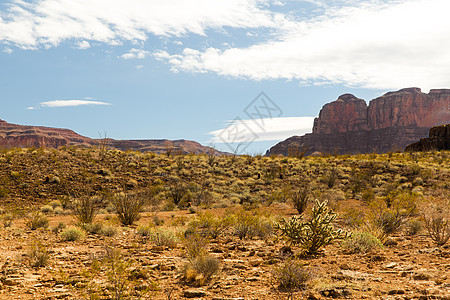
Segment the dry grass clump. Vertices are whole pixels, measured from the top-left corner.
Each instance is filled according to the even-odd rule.
[[[383,246],[380,240],[374,236],[370,233],[366,232],[354,232],[351,236],[345,239],[341,242],[341,246],[345,252],[350,254],[361,253],[365,253],[370,252],[378,248],[382,248]]]
[[[312,275],[310,271],[299,261],[289,256],[280,266],[274,268],[272,271],[272,275],[275,283],[277,284],[277,288],[282,292],[287,293],[287,299],[292,300],[294,299],[294,293],[300,290],[306,289],[308,282],[312,279]]]
[[[28,218],[28,222],[27,220],[26,225],[29,229],[34,230],[38,229],[39,228],[47,228],[48,226],[49,221],[48,220],[42,213],[38,212],[33,212]]]
[[[81,239],[85,237],[85,232],[80,228],[75,226],[71,226],[62,231],[61,236],[62,240],[65,241],[76,241]]]

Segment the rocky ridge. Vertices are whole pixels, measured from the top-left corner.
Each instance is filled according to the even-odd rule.
[[[430,129],[429,137],[422,139],[419,141],[407,146],[404,150],[408,152],[417,151],[446,150],[450,150],[450,124],[445,124],[447,125],[437,126]]]
[[[16,147],[21,148],[33,147],[38,148],[42,147],[49,148],[57,148],[63,146],[81,146],[85,147],[96,146],[104,146],[124,151],[131,150],[146,152],[165,153],[169,151],[175,154],[191,154],[214,153],[219,155],[225,153],[217,151],[210,147],[204,146],[197,142],[185,140],[168,140],[164,139],[156,140],[151,139],[147,140],[125,140],[103,139],[93,139],[81,135],[71,130],[66,129],[38,126],[28,126],[9,123],[0,119],[0,148],[12,148]]]
[[[381,153],[393,150],[402,149],[407,145],[427,136],[428,132],[431,127],[448,123],[450,119],[450,89],[438,89],[432,90],[428,93],[422,93],[419,88],[407,88],[393,92],[389,92],[373,100],[367,105],[365,101],[350,94],[341,95],[337,100],[324,105],[320,112],[319,117],[315,119],[312,133],[301,136],[295,136],[279,143],[269,150],[267,154],[280,154],[287,155],[298,149],[307,149],[306,154],[310,154],[316,151],[330,153],[346,154],[375,152]]]

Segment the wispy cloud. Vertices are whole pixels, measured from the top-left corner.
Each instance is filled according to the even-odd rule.
[[[81,41],[77,43],[78,49],[85,50],[83,49],[87,49],[91,47],[90,43],[87,41]]]
[[[408,86],[420,86],[425,89],[450,85],[450,19],[447,15],[450,8],[450,0],[349,1],[309,1],[321,6],[322,13],[316,17],[297,21],[286,26],[280,26],[275,38],[270,40],[242,48],[231,48],[185,49],[180,53],[156,52],[154,57],[167,61],[175,72],[211,72],[226,76],[256,80],[273,79],[296,79],[304,85],[338,84],[377,89],[393,89]],[[329,7],[325,2],[347,2],[347,5]]]
[[[150,55],[150,52],[142,49],[138,49],[132,48],[129,52],[122,55],[121,54],[121,58],[126,59],[134,59],[132,58],[142,59]]]
[[[31,110],[38,109],[44,107],[52,108],[61,107],[71,107],[84,106],[89,105],[87,106],[98,105],[112,105],[109,103],[100,101],[86,100],[54,100],[50,101],[42,102],[37,106],[33,107],[29,107],[26,109]]]
[[[26,49],[55,46],[66,40],[86,40],[95,41],[117,45],[123,40],[132,41],[146,41],[149,34],[160,36],[180,36],[191,33],[205,35],[206,29],[215,29],[224,27],[247,28],[254,28],[262,26],[275,26],[274,14],[267,10],[262,9],[258,6],[267,0],[217,0],[213,1],[197,0],[186,1],[182,0],[151,1],[133,0],[122,1],[116,0],[35,0],[29,1],[12,0],[6,4],[7,10],[0,13],[0,41],[7,42]]]
[[[236,120],[228,122],[224,128],[210,132],[208,133],[213,136],[211,142],[216,144],[225,143],[230,143],[250,141],[276,141],[283,140],[294,135],[302,135],[306,133],[312,132],[314,117],[280,117],[278,118],[271,118],[263,119],[264,127],[260,127],[254,120]],[[236,139],[235,132],[240,135],[238,139]],[[227,132],[231,130],[233,132]]]

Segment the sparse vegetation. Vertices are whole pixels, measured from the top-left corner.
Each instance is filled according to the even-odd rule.
[[[230,298],[251,297],[270,300],[292,298],[328,298],[377,299],[381,297],[403,297],[402,290],[412,299],[427,297],[443,298],[448,295],[445,261],[448,255],[448,235],[449,163],[450,155],[446,151],[409,154],[397,152],[389,154],[330,155],[288,157],[242,156],[214,156],[210,165],[207,155],[154,154],[110,149],[102,154],[95,148],[62,147],[58,149],[4,149],[0,151],[0,186],[6,192],[2,197],[0,243],[5,261],[2,265],[0,298],[13,291],[18,298],[27,299],[31,290],[36,298],[63,297],[67,292],[77,299],[183,299],[193,289],[192,293],[207,293],[203,298]],[[74,219],[74,207],[83,197],[93,201],[95,210],[86,209],[87,215],[94,210],[94,219]],[[135,209],[122,209],[115,204],[116,196],[129,198],[123,205],[145,203]],[[132,221],[122,223],[119,214],[122,210],[124,218],[138,216]],[[425,295],[421,291],[428,282],[434,282]],[[105,245],[120,252],[105,251]],[[345,239],[344,231],[353,233]],[[328,204],[319,209],[326,199]]]
[[[140,217],[140,213],[142,212],[143,208],[147,201],[142,195],[126,193],[119,193],[114,196],[113,200],[113,204],[116,210],[116,213],[120,222],[126,226],[133,225]]]

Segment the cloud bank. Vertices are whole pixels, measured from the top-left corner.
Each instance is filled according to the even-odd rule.
[[[391,5],[376,0],[373,5],[362,1],[362,5],[347,7],[326,9],[320,17],[296,22],[288,28],[280,27],[279,35],[276,39],[242,48],[219,49],[211,47],[205,50],[191,49],[187,48],[180,54],[170,54],[166,51],[154,52],[155,57],[168,62],[174,71],[197,72],[211,72],[226,76],[256,80],[273,79],[297,79],[304,85],[338,84],[375,89],[393,89],[411,86],[419,86],[425,88],[450,86],[450,19],[447,15],[450,10],[450,2],[446,0],[411,0],[409,1],[391,1]]]
[[[0,14],[0,43],[5,45],[3,52],[11,54],[15,47],[30,49],[55,47],[66,41],[73,42],[78,49],[88,49],[97,44],[123,45],[123,41],[131,41],[144,49],[133,49],[122,55],[122,59],[153,57],[167,63],[173,72],[215,73],[230,78],[242,78],[252,80],[271,80],[275,79],[296,80],[302,85],[344,84],[348,86],[386,90],[418,85],[425,89],[450,86],[450,20],[448,16],[450,1],[446,0],[266,0],[170,0],[164,1],[124,0],[8,0]],[[207,39],[213,39],[221,34],[226,39],[228,28],[247,30],[245,46],[234,46],[233,42],[223,41],[223,46],[178,49],[185,44],[179,42],[179,38],[200,35]],[[143,42],[152,36],[163,37],[177,47],[173,49],[146,49]],[[259,36],[252,42],[251,37]],[[201,45],[215,44],[207,42]]]
[[[261,141],[276,141],[283,140],[295,135],[302,135],[306,133],[312,132],[314,117],[281,117],[277,118],[269,118],[261,120],[265,127],[261,127],[253,120],[245,120],[239,119],[228,122],[225,128],[208,133],[213,136],[211,142],[215,144],[228,143],[245,143]]]

